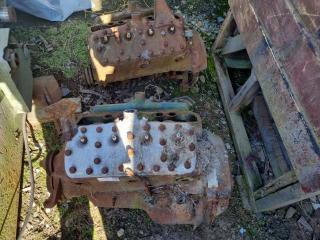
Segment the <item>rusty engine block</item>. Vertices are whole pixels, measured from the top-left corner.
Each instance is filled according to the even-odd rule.
[[[133,105],[121,104],[100,106],[89,112],[77,114],[64,121],[64,134],[66,141],[63,150],[48,157],[44,165],[47,172],[47,187],[51,194],[44,206],[53,207],[59,200],[86,195],[96,206],[112,208],[136,208],[145,210],[154,221],[163,224],[192,224],[197,225],[203,222],[210,222],[219,214],[227,208],[231,192],[231,179],[228,159],[223,142],[207,131],[203,131],[200,117],[196,114],[180,107],[176,110],[171,108],[178,103],[152,103],[141,100],[135,103],[136,110],[121,110]],[[161,110],[151,112],[148,107]],[[103,112],[104,108],[113,110],[109,112]],[[168,110],[162,110],[159,106],[164,107]]]
[[[92,67],[92,73],[86,70],[86,78],[88,83],[103,82],[104,84],[158,74],[168,73],[172,77],[180,80],[185,85],[192,83],[200,71],[206,69],[207,65],[207,58],[205,46],[199,34],[196,32],[185,28],[183,17],[172,13],[165,0],[155,0],[154,12],[139,8],[134,2],[129,2],[128,14],[118,15],[114,18],[119,21],[112,21],[112,16],[110,15],[107,23],[100,24],[92,27],[89,42],[89,48]]]

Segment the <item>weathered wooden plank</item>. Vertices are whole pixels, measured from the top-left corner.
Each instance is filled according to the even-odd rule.
[[[249,0],[230,0],[230,5],[240,33],[245,44],[251,61],[254,65],[254,68],[264,96],[268,105],[271,114],[277,127],[282,140],[294,169],[305,193],[315,192],[320,189],[320,152],[318,143],[314,137],[313,130],[308,124],[305,116],[297,102],[298,100],[289,83],[292,80],[284,72],[285,69],[281,66],[280,60],[275,55],[274,43],[270,41],[270,37],[267,37],[267,31],[260,22],[258,15],[254,7]],[[280,6],[279,1],[276,3],[268,1],[268,6],[273,5]],[[302,56],[294,56],[293,59],[298,59]],[[301,82],[306,80],[299,75]],[[297,65],[302,73],[305,68],[301,68]],[[274,33],[275,36],[284,28]],[[297,51],[293,47],[290,52]],[[296,65],[295,61],[291,61],[291,64]],[[288,15],[284,10],[283,15]],[[265,15],[270,18],[273,15]],[[290,40],[294,43],[295,38]],[[288,26],[283,23],[283,27]],[[307,62],[304,62],[305,67]]]
[[[294,171],[290,171],[275,179],[253,193],[255,199],[259,199],[264,197],[281,189],[294,183],[298,182],[298,180],[296,176]]]
[[[244,84],[236,95],[231,101],[229,107],[230,111],[239,111],[241,107],[244,107],[249,105],[257,94],[260,88],[260,87],[259,83],[254,73],[252,73],[248,80]]]
[[[251,69],[252,67],[252,65],[249,59],[243,58],[229,57],[225,57],[224,60],[228,68],[239,69]]]
[[[223,48],[225,44],[227,38],[230,37],[230,36],[232,32],[235,28],[236,26],[234,21],[233,16],[231,11],[229,11],[225,20],[222,26],[221,27],[220,32],[214,44],[213,49],[215,51],[216,51]]]
[[[275,177],[277,178],[290,170],[289,164],[286,159],[285,155],[282,151],[279,138],[273,127],[273,122],[271,117],[269,113],[265,101],[262,95],[255,97],[253,104],[253,112],[256,119],[259,130],[261,134],[262,139],[264,143],[264,147],[271,166]]]
[[[300,111],[304,116],[304,120],[309,124],[311,133],[317,137],[318,144],[320,144],[320,108],[317,106],[320,101],[320,55],[319,38],[312,35],[318,35],[318,30],[312,34],[307,27],[307,23],[305,23],[293,4],[291,0],[280,1],[276,0],[251,0],[251,5],[254,12],[265,35],[269,42],[272,49],[273,57],[280,69],[283,76],[287,79],[286,83],[289,85],[291,93],[295,100],[295,104],[299,107]],[[316,0],[309,0],[309,5],[316,5]],[[299,1],[303,3],[308,1]],[[304,11],[302,8],[300,11]]]
[[[240,34],[234,37],[228,37],[228,38],[225,45],[222,50],[222,55],[225,55],[237,52],[243,50],[245,50],[245,45],[243,43],[242,39]]]
[[[300,184],[298,183],[297,183],[290,186],[276,192],[267,196],[256,201],[256,206],[257,212],[271,211],[279,208],[287,206],[294,203],[320,194],[320,192],[315,192],[306,194],[302,189]]]
[[[224,107],[226,115],[230,125],[232,135],[237,153],[241,161],[245,176],[249,186],[252,191],[256,189],[261,186],[262,182],[255,162],[249,161],[248,162],[248,158],[252,152],[250,144],[244,125],[242,118],[240,113],[234,112],[229,111],[229,105],[231,100],[235,95],[231,83],[229,76],[220,59],[214,54],[213,54],[216,70],[218,77],[218,85],[220,93]]]

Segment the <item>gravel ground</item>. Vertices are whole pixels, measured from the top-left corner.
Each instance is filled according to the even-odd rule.
[[[143,211],[137,210],[111,209],[96,208],[84,198],[73,199],[64,201],[52,209],[45,209],[42,204],[48,196],[45,184],[45,172],[38,163],[45,158],[48,152],[59,149],[61,145],[52,125],[45,125],[40,129],[34,129],[33,134],[29,138],[32,152],[36,182],[35,201],[32,217],[27,229],[25,239],[148,239],[152,240],[171,239],[301,239],[310,239],[308,234],[301,230],[296,222],[302,215],[306,218],[320,213],[312,212],[312,207],[308,201],[295,205],[296,213],[292,218],[286,218],[287,208],[265,214],[254,215],[243,208],[238,188],[235,185],[229,208],[211,225],[202,225],[195,229],[191,226],[164,226],[153,223]],[[157,97],[159,90],[163,99],[173,98],[181,95],[175,82],[159,82],[148,78],[134,85],[111,86],[106,89],[96,88],[89,89],[104,95],[103,99],[91,94],[80,92],[84,87],[80,84],[83,80],[83,66],[85,62],[72,61],[72,56],[62,56],[67,65],[59,66],[54,68],[48,64],[48,59],[54,56],[57,61],[53,63],[59,63],[59,55],[55,55],[56,50],[52,53],[48,54],[38,47],[31,44],[32,53],[34,58],[33,68],[35,76],[53,74],[59,81],[60,85],[70,90],[69,96],[80,96],[85,104],[97,104],[103,102],[113,103],[117,102],[128,101],[135,91],[146,90],[148,97]],[[210,69],[200,75],[200,80],[188,93],[196,102],[194,111],[200,114],[203,120],[204,127],[222,138],[228,151],[234,177],[239,174],[239,168],[232,141],[216,84],[214,70]],[[202,33],[209,51],[227,12],[227,4],[225,0],[180,0],[170,0],[170,5],[175,11],[183,13],[188,24]],[[32,43],[39,30],[47,40],[55,46],[61,44],[55,35],[60,35],[61,25],[46,23],[38,28],[31,27],[15,28],[17,39],[25,43]],[[21,223],[25,216],[30,190],[28,167],[25,165],[24,174]],[[92,19],[89,12],[89,20],[84,18],[84,13],[72,18],[73,23],[78,26],[84,23],[90,23]],[[110,10],[119,9],[126,1],[111,1]],[[77,71],[62,71],[67,66],[78,66]],[[149,6],[151,1],[141,1]],[[241,230],[245,231],[244,236],[240,235]]]

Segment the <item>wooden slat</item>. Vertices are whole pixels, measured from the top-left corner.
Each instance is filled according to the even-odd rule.
[[[255,199],[260,199],[270,194],[282,189],[287,186],[292,184],[298,182],[298,180],[296,176],[294,171],[290,171],[275,179],[266,185],[254,192],[254,194],[253,194]]]
[[[316,192],[307,194],[303,191],[300,184],[298,183],[297,183],[290,186],[276,192],[256,201],[256,208],[258,212],[270,211],[283,207],[287,206],[294,203],[320,194],[320,192]]]
[[[226,42],[226,43],[222,50],[222,55],[225,55],[237,52],[243,50],[245,50],[245,46],[242,41],[241,36],[240,34],[234,37],[229,37]]]
[[[252,65],[249,59],[245,58],[226,57],[225,57],[224,59],[226,64],[228,68],[239,69],[251,69],[252,67]]]
[[[239,111],[240,108],[243,107],[247,106],[252,102],[254,98],[257,94],[260,88],[259,82],[258,81],[254,73],[252,73],[248,80],[244,84],[236,95],[231,101],[229,107],[230,111]]]
[[[235,96],[234,91],[232,87],[230,79],[226,70],[223,66],[220,59],[214,54],[213,55],[217,73],[218,79],[218,85],[227,118],[229,122],[233,139],[238,156],[240,158],[246,179],[251,190],[252,191],[256,189],[261,186],[262,182],[255,162],[248,161],[248,157],[252,152],[250,144],[244,125],[241,115],[238,113],[229,111],[229,106],[231,99]]]
[[[287,161],[285,153],[282,152],[282,150],[279,138],[273,127],[273,122],[268,110],[265,101],[262,95],[255,97],[253,104],[253,112],[256,119],[259,130],[261,134],[262,139],[264,143],[264,147],[269,161],[273,171],[274,176],[277,178],[290,170],[289,164]]]
[[[236,26],[235,25],[233,16],[231,11],[229,11],[225,20],[220,30],[220,32],[214,44],[213,49],[214,51],[221,50],[224,46],[227,38],[229,37]]]

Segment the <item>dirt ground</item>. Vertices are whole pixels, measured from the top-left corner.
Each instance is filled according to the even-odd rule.
[[[309,220],[313,216],[320,213],[314,212],[309,200],[292,206],[297,210],[295,215],[289,219],[285,217],[288,208],[282,209],[265,214],[253,214],[243,208],[237,185],[235,184],[229,208],[211,225],[202,225],[194,229],[193,226],[164,226],[153,223],[143,211],[138,210],[110,209],[96,208],[84,198],[63,201],[56,207],[52,209],[45,209],[42,204],[48,196],[45,184],[45,171],[40,167],[40,163],[48,153],[59,149],[61,144],[52,124],[47,124],[29,131],[30,148],[32,153],[36,182],[35,199],[31,221],[28,225],[25,239],[152,239],[156,240],[165,239],[291,239],[311,239],[312,235],[300,228],[296,221],[302,216]],[[95,14],[91,12],[77,14],[61,24],[41,21],[22,15],[25,21],[12,27],[15,36],[20,43],[26,44],[32,50],[34,76],[39,76],[51,74],[55,76],[68,96],[80,96],[84,105],[88,106],[103,103],[113,103],[129,101],[135,91],[145,91],[148,97],[160,97],[164,100],[182,96],[179,88],[175,82],[147,78],[138,83],[115,85],[109,86],[105,89],[98,87],[88,89],[102,95],[84,93],[83,89],[87,89],[84,85],[83,69],[89,64],[86,45],[87,29],[92,22]],[[224,140],[232,167],[232,173],[234,177],[240,174],[239,166],[216,84],[216,78],[213,64],[210,58],[208,70],[202,73],[199,81],[186,95],[192,98],[195,102],[194,111],[201,115],[205,128],[213,132]],[[223,21],[228,8],[226,0],[180,0],[169,1],[173,10],[183,13],[189,26],[198,29],[202,34],[209,51]],[[22,201],[21,224],[25,216],[30,193],[29,172],[28,165],[25,163],[24,172]],[[122,9],[127,1],[106,1],[107,12]],[[49,51],[37,40],[40,35],[52,45],[53,51]],[[152,5],[151,1],[140,1],[146,5]],[[240,231],[246,231],[242,236]]]

